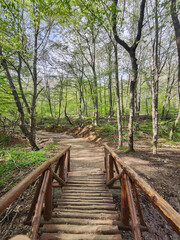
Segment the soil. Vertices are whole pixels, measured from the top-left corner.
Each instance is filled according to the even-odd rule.
[[[170,145],[161,144],[161,146],[158,150],[158,155],[154,156],[151,149],[150,143],[150,136],[144,134],[144,136],[135,141],[135,147],[136,151],[132,153],[125,153],[122,151],[114,149],[124,162],[130,166],[154,188],[166,201],[170,203],[173,208],[180,213],[180,163],[179,159],[180,151],[180,144]],[[72,145],[71,154],[72,161],[71,168],[72,170],[79,166],[84,167],[103,168],[103,148],[101,144],[102,142],[106,142],[113,148],[113,143],[103,138],[93,131],[93,126],[88,126],[90,127],[71,129],[50,128],[42,131],[38,131],[38,139],[51,139],[58,142],[57,150],[62,149],[68,145]],[[145,240],[178,240],[180,238],[171,228],[167,223],[152,206],[145,195],[139,191],[141,205],[145,221],[147,225],[149,232],[143,232],[141,237]],[[24,214],[27,214],[31,199],[33,194],[26,191],[17,201],[17,203],[9,208],[10,214],[5,218],[1,223],[1,228],[0,239],[4,240],[9,239],[9,237],[18,234],[27,234],[30,228],[18,223],[24,221]],[[117,208],[120,212],[120,190],[112,190]],[[133,239],[132,233],[128,232],[123,232],[122,235],[123,239]],[[81,159],[77,158],[79,151],[81,151],[81,156],[85,156]],[[86,160],[90,158],[92,160]],[[3,232],[6,233],[4,236]]]

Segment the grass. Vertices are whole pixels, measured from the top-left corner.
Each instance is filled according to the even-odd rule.
[[[115,133],[117,130],[117,126],[115,125],[107,124],[106,122],[106,124],[98,126],[95,127],[95,131],[101,136],[103,137],[107,137],[109,140],[113,140]]]
[[[45,146],[43,150],[37,151],[31,151],[27,152],[22,150],[22,145],[18,145],[13,147],[5,147],[0,150],[0,188],[2,188],[7,185],[10,180],[10,179],[14,178],[14,182],[16,182],[19,180],[18,173],[21,172],[26,172],[30,169],[34,169],[35,168],[45,161],[49,159],[49,158],[46,153],[51,150],[55,147],[57,143],[53,143],[48,146]]]

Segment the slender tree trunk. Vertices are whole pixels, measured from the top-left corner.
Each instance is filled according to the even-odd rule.
[[[131,62],[132,66],[132,78],[130,82],[130,105],[129,116],[128,133],[128,140],[129,150],[132,151],[134,150],[133,141],[133,131],[134,113],[134,105],[135,95],[137,79],[138,68],[137,64],[137,60],[135,56],[135,51],[132,49],[130,53]]]
[[[177,49],[178,57],[178,102],[179,112],[177,117],[173,125],[169,136],[170,140],[174,139],[173,138],[173,134],[179,121],[180,117],[180,23],[178,17],[177,11],[176,8],[176,0],[171,0],[171,16],[173,23],[175,32],[176,40]]]
[[[108,121],[112,122],[111,121],[111,120],[113,113],[112,98],[112,61],[111,57],[112,53],[112,44],[110,41],[108,48],[108,57],[109,73],[109,80],[108,84],[109,94],[109,112]]]
[[[117,112],[117,116],[118,132],[118,148],[123,146],[123,139],[122,126],[121,115],[120,102],[119,85],[119,81],[118,64],[118,53],[117,42],[114,43],[115,57],[115,74],[116,90],[116,98]]]
[[[23,108],[19,97],[14,84],[13,81],[13,80],[9,71],[7,63],[4,57],[3,56],[2,49],[0,46],[0,55],[2,58],[1,63],[4,70],[9,83],[10,89],[11,87],[12,94],[14,98],[18,111],[20,115],[20,128],[22,132],[28,140],[33,150],[39,150],[39,148],[36,143],[34,135],[32,133],[32,129],[28,130],[25,120],[25,116]],[[30,117],[32,120],[33,115],[31,115]],[[31,129],[33,126],[31,122],[31,124]],[[34,124],[34,121],[33,122]]]
[[[159,81],[159,71],[160,67],[159,56],[159,31],[158,12],[158,0],[156,0],[155,3],[156,3],[155,14],[155,40],[153,45],[152,64],[152,113],[153,131],[153,154],[157,154],[158,136],[158,99]],[[155,62],[154,60],[155,58]]]

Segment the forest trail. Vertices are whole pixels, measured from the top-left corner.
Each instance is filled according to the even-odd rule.
[[[43,225],[42,230],[42,235],[40,239],[62,239],[66,240],[73,239],[82,239],[86,240],[90,239],[107,240],[120,240],[121,236],[118,228],[119,216],[116,210],[116,207],[113,201],[112,194],[105,184],[105,173],[103,172],[104,166],[104,153],[102,148],[81,138],[76,138],[63,134],[51,133],[39,131],[38,133],[38,137],[43,138],[51,138],[55,141],[59,141],[60,145],[71,145],[71,159],[70,163],[71,167],[71,173],[69,171],[67,183],[62,189],[62,193],[55,203],[55,207],[53,211],[53,218],[48,223]]]
[[[77,167],[94,168],[99,168],[103,169],[104,167],[104,154],[103,147],[101,147],[96,144],[89,142],[82,138],[76,138],[72,136],[60,133],[47,132],[43,131],[37,131],[37,138],[48,139],[50,138],[54,140],[52,141],[57,141],[62,149],[66,146],[72,145],[71,152],[71,171],[75,171]]]
[[[176,149],[168,147],[160,148],[158,156],[153,156],[151,152],[147,147],[143,148],[145,141],[136,143],[137,152],[127,154],[119,153],[123,161],[131,167],[142,177],[168,202],[174,207],[176,211],[180,212],[179,197],[180,172],[179,163],[179,155],[180,153],[178,145]],[[103,148],[98,144],[88,141],[84,138],[79,137],[75,137],[61,133],[47,132],[41,130],[37,132],[37,137],[44,139],[52,138],[53,140],[58,142],[58,147],[62,150],[65,146],[70,145],[72,146],[71,151],[71,172],[79,168],[97,168],[104,169],[104,155]],[[167,225],[166,221],[161,218],[157,212],[151,205],[144,195],[140,195],[141,205],[148,226],[149,232],[143,233],[144,239],[153,240],[166,239],[170,240],[171,239],[175,240],[180,238]],[[115,198],[119,199],[119,192],[115,192]],[[131,240],[131,235],[127,238]],[[125,240],[127,237],[125,234]],[[118,201],[117,206],[118,208]]]

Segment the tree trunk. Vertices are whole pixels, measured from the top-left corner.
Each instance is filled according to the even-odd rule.
[[[117,42],[114,43],[115,57],[115,74],[116,90],[116,98],[117,112],[117,116],[118,132],[118,148],[123,146],[123,136],[122,129],[121,114],[120,103],[119,86],[119,81],[118,64],[118,53]]]
[[[110,41],[108,48],[108,57],[109,73],[109,80],[108,84],[109,94],[109,112],[108,121],[112,122],[111,121],[111,119],[113,114],[112,99],[112,62],[111,58],[112,52],[112,45]]]
[[[173,138],[173,134],[179,121],[180,117],[180,25],[177,12],[176,9],[176,0],[171,0],[171,16],[173,23],[175,32],[176,40],[177,49],[178,57],[178,102],[179,112],[177,117],[174,123],[170,132],[170,136],[169,137],[171,141]]]
[[[25,116],[21,102],[17,92],[11,76],[8,68],[6,60],[3,57],[2,49],[0,46],[0,54],[2,58],[1,63],[3,67],[6,74],[7,80],[8,78],[9,83],[12,93],[13,96],[19,113],[20,115],[20,128],[23,133],[28,140],[33,150],[39,150],[39,148],[36,143],[34,135],[32,131],[32,129],[29,131],[26,125],[25,120]],[[33,128],[32,124],[31,122],[31,125]],[[31,118],[33,117],[32,115]]]
[[[118,43],[128,52],[131,60],[132,70],[132,78],[130,84],[130,103],[129,120],[128,129],[129,131],[128,136],[128,140],[129,150],[132,151],[134,150],[133,143],[133,130],[134,110],[134,106],[136,86],[137,81],[138,69],[137,61],[136,56],[136,49],[138,45],[141,38],[142,30],[143,26],[144,14],[146,0],[142,0],[140,6],[140,13],[138,22],[137,33],[136,37],[131,47],[129,47],[127,43],[118,36],[117,29],[117,8],[118,0],[113,0],[114,5],[113,20],[113,30],[114,36],[117,42]]]
[[[134,150],[133,141],[133,131],[134,113],[134,107],[135,95],[137,79],[138,68],[137,64],[137,60],[135,56],[135,50],[131,49],[130,53],[129,53],[130,55],[132,67],[132,78],[130,82],[130,102],[129,107],[130,105],[129,116],[128,133],[128,140],[129,150],[132,151]]]

